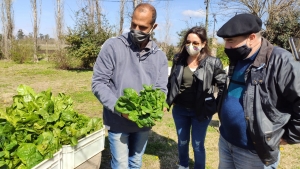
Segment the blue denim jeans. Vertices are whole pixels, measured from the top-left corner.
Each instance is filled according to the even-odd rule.
[[[142,157],[144,153],[147,144],[149,133],[149,131],[143,131],[132,133],[122,133],[116,132],[109,130],[108,133],[108,137],[112,159],[111,162],[111,168],[114,169],[140,169],[142,164]]]
[[[204,144],[206,133],[207,128],[211,120],[211,116],[209,119],[200,122],[197,120],[195,112],[193,110],[183,107],[179,105],[175,105],[172,111],[175,124],[178,138],[178,145],[179,161],[179,165],[183,166],[184,167],[188,167],[189,159],[189,151],[190,133],[191,135],[191,141],[194,153],[194,162],[195,160],[194,167],[196,169],[204,169],[205,167],[205,155],[206,157]]]
[[[219,169],[276,169],[278,165],[280,157],[280,152],[278,157],[278,161],[273,164],[269,166],[265,166],[258,156],[254,150],[252,151],[235,146],[226,141],[222,136],[220,136],[219,143]]]

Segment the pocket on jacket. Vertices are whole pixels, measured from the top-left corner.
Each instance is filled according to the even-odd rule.
[[[263,111],[270,121],[274,123],[275,122],[279,122],[277,121],[281,122],[282,118],[280,114],[282,114],[270,103],[270,99],[267,97],[263,97],[261,100],[262,106],[261,106]]]
[[[284,132],[284,130],[279,130],[281,131],[275,131],[267,133],[265,133],[264,139],[266,144],[268,145],[271,150],[273,150],[273,151],[278,149],[279,148],[280,140]]]
[[[204,111],[206,115],[206,116],[210,116],[214,115],[217,111],[217,107],[215,98],[212,96],[210,97],[206,97],[205,100],[204,105],[205,111]]]

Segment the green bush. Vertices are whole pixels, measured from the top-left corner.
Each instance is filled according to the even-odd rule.
[[[73,29],[69,28],[67,35],[64,38],[68,46],[66,48],[68,56],[82,60],[81,67],[84,68],[91,68],[95,62],[98,54],[100,50],[102,44],[109,38],[113,36],[112,28],[104,17],[102,18],[101,23],[88,23],[88,17],[86,14],[86,7],[77,12],[76,17],[76,23]],[[98,24],[101,24],[101,28],[99,28]]]
[[[52,54],[50,55],[49,60],[49,61],[53,61],[55,63],[56,67],[57,68],[67,70],[65,69],[70,69],[72,66],[73,68],[72,64],[71,59],[67,54],[66,50],[62,49],[63,50],[57,50]]]
[[[172,45],[169,46],[165,49],[166,51],[165,50],[166,54],[166,55],[169,61],[172,61],[174,56],[177,52],[176,48]]]
[[[217,44],[217,52],[216,57],[218,57],[221,61],[223,65],[223,67],[225,67],[229,65],[229,60],[227,56],[224,51],[224,45],[222,44]]]
[[[31,40],[27,39],[23,40],[14,40],[12,43],[11,53],[11,57],[14,62],[22,64],[22,63],[31,62],[33,60],[34,50],[33,42]]]

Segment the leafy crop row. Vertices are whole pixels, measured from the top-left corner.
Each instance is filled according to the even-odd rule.
[[[99,130],[102,126],[102,120],[99,118],[90,118],[84,115],[80,114],[73,110],[73,102],[70,97],[60,92],[57,96],[53,96],[50,90],[40,92],[36,94],[30,86],[20,85],[17,90],[18,94],[13,97],[13,102],[11,106],[6,108],[6,112],[0,114],[0,169],[30,169],[45,159],[49,159],[64,145],[70,145],[75,146],[78,142],[78,140],[95,131]]]

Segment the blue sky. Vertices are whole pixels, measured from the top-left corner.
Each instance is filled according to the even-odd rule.
[[[166,1],[158,0],[154,0],[150,3],[155,6],[157,10],[157,20],[158,26],[155,31],[155,37],[159,40],[163,40],[165,33],[165,29],[166,16],[168,16],[171,24],[170,29],[170,43],[177,44],[178,40],[177,32],[187,27],[198,25],[201,23],[205,24],[205,7],[204,0],[201,1],[197,0],[169,0],[169,15],[167,15],[166,5]],[[14,0],[13,4],[14,12],[14,25],[15,23],[14,35],[21,28],[26,35],[30,32],[32,32],[33,19],[31,9],[30,0]],[[42,0],[42,10],[40,20],[40,27],[39,32],[43,34],[49,34],[51,38],[55,36],[55,0]],[[119,4],[118,0],[100,0],[100,4],[102,8],[102,12],[104,13],[109,21],[109,23],[117,26],[119,22]],[[79,0],[64,0],[64,27],[72,27],[74,23],[74,13],[78,10],[81,5]],[[212,12],[217,14],[217,22],[215,27],[215,31],[230,18],[219,18],[223,16],[217,13],[218,10],[212,6],[217,3],[211,0],[212,3],[209,9],[211,15],[209,15],[209,35],[212,36],[213,28],[213,17]],[[130,18],[126,17],[124,24],[124,31],[128,31],[130,24]],[[132,2],[126,2],[125,12],[132,11]]]

